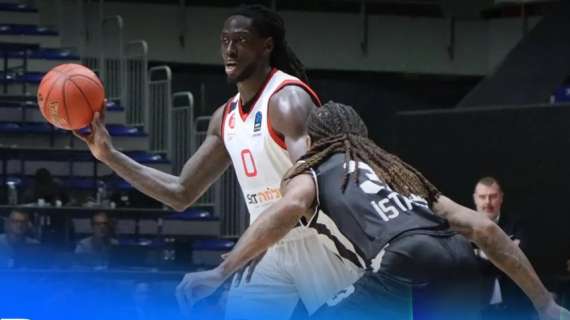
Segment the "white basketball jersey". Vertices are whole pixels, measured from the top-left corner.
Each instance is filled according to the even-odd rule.
[[[225,108],[222,124],[222,135],[225,146],[230,156],[250,214],[250,223],[253,223],[260,213],[274,202],[281,198],[280,187],[281,180],[286,171],[292,166],[283,137],[272,129],[268,113],[268,107],[270,98],[285,86],[294,85],[304,88],[318,105],[320,104],[317,96],[307,85],[297,78],[276,69],[272,69],[257,95],[253,98],[251,110],[247,114],[243,111],[239,93],[229,100]]]

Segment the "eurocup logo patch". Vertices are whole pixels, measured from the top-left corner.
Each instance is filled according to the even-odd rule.
[[[261,130],[262,122],[262,115],[261,111],[258,111],[255,115],[254,128],[253,133],[258,132]]]

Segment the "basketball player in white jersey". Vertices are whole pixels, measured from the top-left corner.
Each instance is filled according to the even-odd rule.
[[[232,162],[247,204],[252,224],[262,211],[280,198],[280,182],[283,175],[306,150],[305,136],[307,115],[319,104],[318,97],[305,83],[306,78],[303,67],[286,43],[284,23],[278,14],[264,7],[255,5],[241,7],[226,20],[221,35],[221,51],[228,81],[237,85],[238,93],[213,113],[205,141],[185,165],[178,177],[139,164],[114,148],[100,115],[96,115],[92,125],[92,134],[79,137],[88,144],[93,155],[142,192],[178,210],[182,210],[193,204]],[[269,249],[257,266],[249,282],[232,287],[229,293],[226,319],[289,319],[300,298],[310,314],[338,291],[357,280],[362,273],[324,248],[313,229],[295,228],[280,243]],[[177,288],[178,301],[185,305],[190,297],[185,280]]]

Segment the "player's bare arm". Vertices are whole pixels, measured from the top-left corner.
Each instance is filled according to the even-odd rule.
[[[226,169],[230,163],[230,158],[224,146],[221,134],[221,128],[224,106],[220,106],[214,113],[210,122],[206,138],[195,154],[187,161],[182,170],[180,176],[175,176],[138,163],[113,147],[110,136],[105,127],[104,122],[100,114],[96,114],[91,124],[92,132],[87,136],[79,136],[88,146],[95,157],[108,166],[116,173],[140,191],[149,196],[177,210],[184,210],[197,200],[207,189]]]
[[[271,124],[274,130],[284,136],[290,159],[294,164],[307,150],[307,145],[305,140],[306,130],[306,121],[312,108],[316,107],[310,95],[302,88],[298,86],[292,85],[285,87],[278,92],[270,99],[269,106],[269,116],[271,120]]]
[[[456,203],[450,199],[444,196],[440,196],[433,206],[434,212],[448,220],[452,229],[462,234],[476,244],[489,258],[495,265],[503,271],[521,287],[531,300],[535,307],[541,314],[541,318],[546,319],[550,317],[544,317],[544,313],[559,312],[555,310],[548,310],[557,307],[551,295],[544,286],[527,258],[517,245],[503,232],[498,225],[490,220],[483,214],[470,209]]]

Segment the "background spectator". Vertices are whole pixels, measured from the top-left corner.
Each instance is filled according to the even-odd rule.
[[[63,205],[69,201],[69,197],[63,192],[61,183],[54,179],[50,171],[45,168],[41,168],[36,171],[30,184],[23,194],[23,203],[35,203],[44,202],[53,206]]]
[[[484,302],[488,304],[483,311],[483,319],[505,319],[508,315],[517,319],[534,319],[536,314],[530,301],[518,286],[513,282],[503,273],[493,265],[489,261],[483,253],[476,249],[476,253],[480,260],[482,272],[484,276],[483,291],[485,293]],[[520,246],[523,251],[526,245],[526,238],[519,222],[515,216],[503,213],[502,208],[504,196],[502,189],[498,181],[492,177],[483,177],[476,184],[473,196],[474,201],[477,211],[485,213],[488,217],[500,226],[511,239]]]
[[[100,266],[108,264],[111,248],[113,245],[117,245],[118,241],[114,237],[114,223],[107,213],[103,212],[97,212],[91,217],[92,235],[79,241],[75,249],[75,254],[78,256],[80,263],[89,265]]]
[[[27,258],[27,253],[30,246],[38,246],[40,242],[28,236],[33,228],[30,219],[30,214],[19,209],[14,209],[9,215],[5,221],[4,228],[5,233],[0,235],[0,267],[13,267]]]

